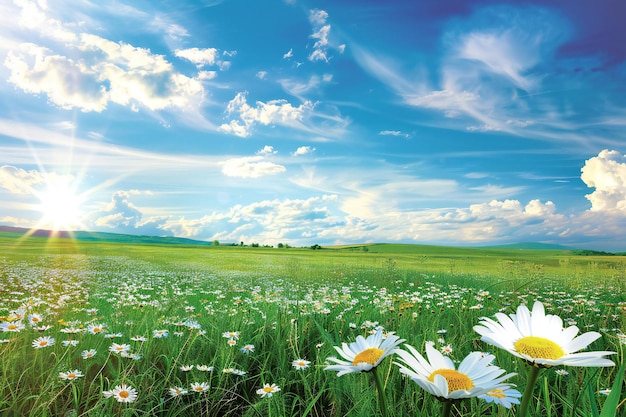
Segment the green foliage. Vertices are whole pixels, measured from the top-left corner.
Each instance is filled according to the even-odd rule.
[[[111,416],[326,416],[370,416],[376,411],[377,395],[369,376],[351,374],[340,377],[323,370],[326,358],[337,354],[333,346],[351,342],[380,324],[420,350],[427,341],[454,347],[450,357],[457,361],[473,350],[490,350],[471,329],[481,317],[501,311],[511,313],[522,300],[540,299],[549,304],[550,312],[577,323],[578,328],[601,331],[604,336],[593,344],[592,349],[617,351],[614,360],[623,366],[592,371],[568,367],[569,375],[561,376],[548,369],[543,373],[531,416],[587,416],[624,411],[619,402],[624,358],[616,328],[624,334],[623,257],[576,257],[565,251],[447,248],[400,245],[371,245],[348,248],[292,248],[288,251],[260,247],[140,245],[34,238],[18,240],[0,236],[0,323],[22,308],[25,316],[38,312],[47,331],[27,324],[21,332],[0,334],[0,369],[0,415],[44,415]],[[381,365],[392,415],[440,415],[440,404],[398,373],[389,359]],[[460,417],[475,415],[509,417],[515,413],[474,399],[464,402],[454,411]],[[130,384],[140,393],[135,403],[122,404],[101,394],[121,384]],[[498,365],[519,375],[513,382],[523,387],[524,364],[503,352],[495,351]],[[209,382],[210,390],[171,398],[169,388],[177,386],[189,389],[191,382]],[[105,324],[108,334],[123,334],[110,340],[99,334],[61,332],[70,327],[86,329],[91,324]],[[107,351],[112,343],[129,344],[140,359],[126,358]],[[275,383],[282,389],[271,398],[261,398],[255,392],[266,383]],[[43,334],[56,338],[54,346],[34,350],[31,342]],[[59,373],[78,368],[85,376],[70,382],[59,379]],[[297,371],[290,363],[298,357],[312,361],[309,369]],[[93,348],[99,353],[92,359],[83,359],[80,352]],[[223,332],[240,332],[232,348]],[[154,338],[153,330],[168,329],[168,338]],[[597,392],[612,385],[615,394],[606,398]],[[247,355],[238,349],[250,343],[255,350]],[[243,375],[222,372],[230,368],[247,372]],[[63,346],[62,341],[78,340],[78,346]],[[196,365],[213,366],[213,372],[199,370]],[[186,373],[180,369],[184,364],[195,366]]]

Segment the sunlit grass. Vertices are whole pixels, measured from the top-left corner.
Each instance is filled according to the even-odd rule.
[[[619,352],[610,359],[623,364],[625,302],[619,280],[621,259],[607,259],[607,266],[588,267],[583,280],[580,259],[570,259],[564,267],[559,254],[533,260],[531,254],[484,253],[432,251],[426,255],[364,252],[178,247],[99,244],[39,244],[31,240],[18,248],[7,246],[0,259],[0,321],[25,324],[19,332],[0,332],[0,415],[169,416],[201,415],[208,416],[373,416],[378,412],[378,397],[371,380],[352,373],[338,378],[334,372],[324,371],[329,356],[337,356],[333,346],[351,342],[381,326],[422,351],[426,342],[433,342],[437,349],[446,349],[453,361],[460,361],[473,350],[495,354],[497,366],[519,375],[510,380],[523,391],[526,369],[523,362],[483,342],[473,328],[482,316],[514,312],[519,304],[541,300],[551,312],[584,331],[593,330],[603,334],[589,349]],[[561,367],[544,371],[538,381],[530,416],[597,416],[607,397],[599,392],[612,386],[619,368]],[[380,364],[390,416],[440,415],[441,404],[401,375],[388,358]],[[454,406],[451,413],[458,416],[513,416],[516,412],[473,398]],[[123,404],[102,394],[124,384],[137,390],[137,400]],[[41,336],[52,336],[55,345],[34,349],[31,342]],[[281,389],[265,399],[256,392],[266,384],[274,384]],[[68,382],[58,374],[78,369],[84,376]],[[108,351],[113,343],[131,346],[124,355]],[[309,368],[298,370],[291,364],[296,358],[310,361]],[[520,262],[520,269],[502,269],[505,262]],[[170,388],[184,388],[189,393],[172,397]],[[105,325],[102,332],[87,332],[91,325]],[[96,350],[96,356],[84,360],[82,351]],[[206,391],[194,391],[191,385],[205,383]],[[32,325],[27,318],[36,313],[41,319]],[[238,332],[237,338],[224,337],[224,332]]]

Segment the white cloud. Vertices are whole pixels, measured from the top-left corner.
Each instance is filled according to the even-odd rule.
[[[256,77],[262,80],[266,78],[268,73],[266,72],[268,71],[259,71],[258,73],[257,71]]]
[[[176,56],[187,60],[195,64],[199,68],[208,65],[214,65],[218,63],[217,56],[218,58],[218,50],[215,48],[206,48],[202,49],[196,48],[189,48],[187,49],[176,49],[174,52]]]
[[[291,155],[297,156],[301,156],[309,154],[314,152],[315,150],[315,148],[308,146],[300,146],[302,147],[298,147],[297,150]]]
[[[380,131],[379,134],[381,136],[401,136],[407,138],[411,137],[409,136],[411,135],[401,132],[403,131],[391,130],[382,130],[384,131]]]
[[[286,53],[283,55],[283,59],[287,59],[293,57],[293,48],[289,48],[291,49]]]
[[[233,158],[222,163],[222,173],[227,176],[231,177],[248,178],[256,178],[269,175],[275,175],[286,171],[285,167],[266,160],[265,161],[263,156],[253,156],[249,157]]]
[[[310,38],[315,40],[312,51],[309,56],[309,60],[314,62],[317,61],[321,61],[328,62],[329,60],[328,54],[329,40],[329,36],[332,25],[326,24],[328,17],[328,13],[323,10],[315,9],[309,11],[309,20],[313,27],[313,32],[310,36]],[[343,53],[343,47],[341,51]]]
[[[34,187],[39,185],[45,182],[45,178],[43,174],[38,171],[33,170],[27,171],[23,169],[12,166],[5,165],[0,168],[0,187],[4,188],[15,194],[32,195],[34,191]]]
[[[462,91],[442,90],[440,91],[434,91],[422,96],[407,97],[406,99],[407,103],[416,106],[424,107],[433,109],[442,110],[447,117],[455,117],[463,113],[469,103],[476,101],[480,97],[476,94],[468,91]]]
[[[618,211],[626,215],[626,157],[617,151],[613,150],[603,150],[598,155],[587,160],[581,171],[582,172],[581,179],[588,186],[596,189],[590,194],[585,196],[591,203],[591,211]]]
[[[151,110],[178,109],[197,111],[204,97],[204,89],[199,79],[207,79],[206,74],[199,75],[197,79],[176,72],[173,67],[162,55],[154,54],[149,50],[121,42],[114,42],[86,32],[80,32],[81,24],[67,23],[46,17],[47,9],[33,2],[18,2],[25,27],[42,34],[50,41],[47,49],[31,43],[24,43],[8,52],[4,64],[10,71],[9,81],[26,93],[47,95],[51,103],[65,109],[77,108],[85,112],[105,110],[110,102],[129,107],[134,110],[145,107]],[[198,50],[195,56],[188,50],[186,56],[199,64],[211,61],[209,50]]]
[[[273,100],[266,103],[257,101],[255,107],[250,106],[247,102],[246,93],[238,93],[229,103],[226,110],[228,115],[234,115],[238,116],[239,120],[233,120],[229,123],[220,126],[219,130],[227,133],[231,133],[241,137],[246,137],[250,136],[252,128],[257,124],[266,125],[270,125],[274,124],[296,128],[303,127],[302,123],[304,118],[313,111],[313,104],[310,102],[306,102],[295,108],[285,100]]]
[[[274,150],[273,146],[265,145],[263,148],[258,151],[257,150],[257,155],[270,155],[275,154],[279,151]]]

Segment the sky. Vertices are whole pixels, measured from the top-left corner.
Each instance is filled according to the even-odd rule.
[[[626,11],[623,0],[447,1],[413,0],[127,0],[5,0],[0,3],[0,221],[1,225],[58,230],[83,230],[179,237],[210,241],[300,246],[384,242],[466,246],[537,242],[608,251],[626,250]]]

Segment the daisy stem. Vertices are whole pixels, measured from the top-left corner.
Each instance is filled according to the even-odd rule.
[[[533,396],[533,390],[541,369],[532,365],[528,374],[527,379],[526,387],[523,394],[521,404],[519,410],[518,417],[527,417],[528,413],[528,409],[530,401]]]
[[[381,376],[378,371],[378,367],[375,367],[372,372],[374,376],[378,394],[378,403],[381,413],[382,417],[388,417],[388,410],[385,397],[384,390],[384,384]]]
[[[442,404],[442,417],[449,417],[451,413],[452,405],[452,401],[444,401]]]

